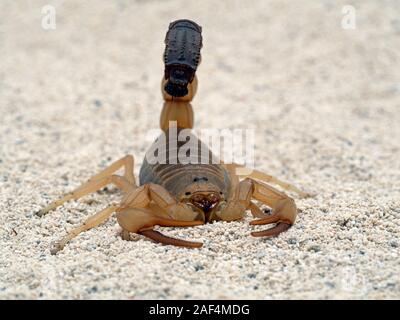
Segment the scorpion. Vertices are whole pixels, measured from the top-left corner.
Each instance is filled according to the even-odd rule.
[[[139,184],[136,183],[134,172],[134,159],[132,155],[126,155],[75,189],[37,212],[37,216],[43,216],[68,201],[78,199],[112,184],[122,191],[123,196],[119,204],[111,205],[87,219],[83,224],[73,229],[51,247],[51,254],[57,254],[69,241],[83,232],[101,224],[115,213],[119,224],[122,228],[121,236],[125,240],[130,240],[130,232],[142,235],[162,244],[193,248],[201,247],[202,243],[170,237],[154,229],[156,225],[168,227],[189,227],[220,220],[231,221],[243,219],[248,209],[255,218],[249,225],[264,225],[275,224],[272,228],[250,233],[255,237],[269,237],[276,236],[292,226],[297,216],[297,209],[294,199],[270,185],[275,184],[286,190],[294,192],[304,197],[309,195],[296,187],[258,170],[239,170],[245,169],[244,165],[198,161],[189,163],[167,159],[166,163],[152,163],[145,157],[139,173]],[[164,56],[165,70],[161,86],[164,103],[160,118],[160,128],[173,139],[167,142],[165,152],[178,151],[184,143],[177,138],[181,131],[193,129],[193,110],[190,103],[197,92],[197,81],[196,71],[201,59],[200,52],[202,45],[202,28],[196,23],[185,18],[170,23],[165,39],[165,47]],[[209,160],[213,155],[209,148],[194,135],[190,135],[200,149],[210,155]],[[266,214],[254,201],[262,203],[272,209],[272,214]],[[120,169],[124,169],[123,175],[116,174]],[[170,124],[175,123],[175,129]]]

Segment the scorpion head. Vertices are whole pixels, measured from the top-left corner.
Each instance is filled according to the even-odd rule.
[[[224,193],[215,185],[204,180],[202,180],[206,178],[195,178],[193,182],[186,187],[182,196],[181,201],[192,207],[192,209],[198,213],[197,219],[205,222],[209,222],[213,220],[217,220],[218,218],[216,214],[220,209],[220,207],[226,203]]]

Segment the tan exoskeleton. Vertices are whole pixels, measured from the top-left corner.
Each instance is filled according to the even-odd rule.
[[[287,229],[295,222],[297,211],[294,200],[282,192],[266,183],[271,183],[304,196],[308,195],[290,184],[280,181],[276,178],[256,170],[243,171],[244,167],[236,164],[212,163],[213,155],[206,145],[189,132],[190,137],[198,147],[209,155],[208,161],[204,162],[202,156],[197,157],[195,163],[183,163],[179,158],[172,161],[168,156],[165,163],[150,163],[146,156],[140,171],[140,184],[136,184],[133,171],[134,161],[132,156],[128,155],[117,161],[76,189],[38,212],[39,217],[70,200],[76,200],[109,184],[113,184],[123,191],[123,197],[120,204],[110,206],[86,220],[84,224],[72,230],[53,247],[51,252],[55,253],[63,248],[65,244],[80,233],[101,224],[115,212],[119,223],[123,230],[122,235],[124,239],[129,239],[129,233],[138,233],[161,243],[187,247],[201,247],[201,243],[172,238],[164,235],[153,229],[156,225],[172,227],[181,227],[194,226],[217,220],[231,221],[244,218],[246,210],[250,210],[254,217],[258,218],[249,224],[254,225],[263,225],[277,223],[274,227],[266,230],[250,233],[256,237],[267,237],[274,236]],[[181,49],[181,56],[186,59],[180,59],[178,64],[169,64],[169,73],[164,75],[162,82],[162,91],[165,102],[160,121],[162,132],[170,138],[166,143],[164,152],[169,155],[172,150],[177,154],[184,143],[177,138],[180,133],[193,127],[193,112],[190,103],[196,93],[197,81],[193,68],[187,72],[190,76],[185,79],[185,60],[189,59]],[[188,48],[186,37],[193,40],[193,32],[200,34],[201,28],[196,24],[188,20],[179,20],[171,24],[166,40],[167,48],[171,38],[180,40],[173,45]],[[252,200],[259,201],[274,210],[272,215],[266,215]],[[123,176],[114,174],[121,168],[125,168]],[[164,56],[166,64],[171,60],[167,53]],[[170,75],[174,73],[179,79],[171,80]],[[198,55],[201,47],[201,36],[198,46]],[[169,126],[172,120],[176,127]],[[195,50],[189,50],[190,55]],[[198,56],[196,67],[200,60]]]

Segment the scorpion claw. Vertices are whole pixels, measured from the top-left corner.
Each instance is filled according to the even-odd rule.
[[[151,229],[147,230],[139,231],[138,233],[147,237],[157,242],[162,243],[167,245],[171,245],[183,247],[194,248],[199,248],[204,244],[197,242],[193,242],[180,239],[173,238],[165,235],[157,231]]]
[[[285,231],[291,227],[291,225],[286,223],[280,222],[275,227],[265,230],[256,232],[252,232],[251,235],[255,237],[271,237],[276,236],[282,232]]]
[[[250,224],[251,225],[262,225],[272,223],[278,222],[280,218],[276,215],[270,215],[272,216],[267,216],[267,217],[251,221]]]

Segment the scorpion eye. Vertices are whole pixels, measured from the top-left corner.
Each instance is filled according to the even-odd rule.
[[[186,192],[185,195],[187,196],[191,194],[191,192]]]
[[[195,177],[193,180],[193,182],[204,181],[206,181],[207,183],[208,179],[207,177]]]
[[[218,193],[221,195],[224,193],[221,191]]]

